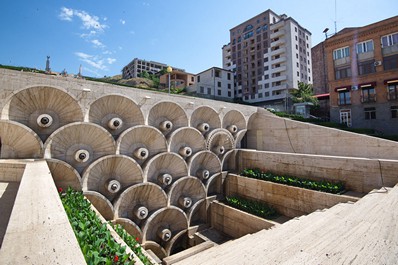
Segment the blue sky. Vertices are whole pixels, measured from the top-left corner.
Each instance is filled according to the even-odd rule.
[[[135,57],[169,64],[195,74],[214,66],[222,66],[222,46],[229,42],[229,29],[254,16],[268,9],[280,14],[284,13],[292,17],[312,33],[312,45],[314,46],[325,38],[322,31],[327,27],[333,32],[335,16],[338,30],[347,27],[361,26],[398,15],[398,0],[392,0],[355,0],[336,0],[336,14],[335,10],[335,0],[282,0],[278,1],[250,0],[241,1],[233,0],[204,0],[200,1],[154,0],[87,0],[83,1],[43,0],[28,1],[16,0],[2,0],[0,4],[0,64],[33,67],[44,69],[47,55],[51,56],[51,69],[59,72],[65,69],[70,73],[77,73],[81,63],[83,70],[83,74],[89,76],[110,76],[122,73],[121,69]]]

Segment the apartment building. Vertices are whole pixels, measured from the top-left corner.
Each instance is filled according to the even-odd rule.
[[[162,70],[167,68],[168,66],[167,64],[151,61],[147,61],[142,59],[134,58],[131,62],[122,69],[122,78],[125,79],[134,78],[138,77],[140,73],[145,71],[149,73],[150,74],[155,74]],[[177,71],[184,72],[186,71],[183,69],[177,68],[172,66],[173,69]]]
[[[179,89],[186,88],[193,86],[195,82],[195,75],[190,73],[180,71],[176,70],[173,69],[171,73],[169,75],[168,73],[164,74],[159,77],[159,87],[164,89],[169,87],[169,83],[171,88],[175,88]]]
[[[331,121],[344,123],[349,126],[361,128],[370,128],[388,134],[398,134],[398,16],[397,16],[362,27],[345,28],[333,36],[325,40],[325,49],[327,65],[327,74],[330,97],[330,111]]]
[[[196,81],[193,87],[199,97],[209,98],[219,100],[232,102],[234,99],[234,77],[232,71],[216,67],[212,67],[196,75]]]
[[[298,82],[312,83],[311,56],[311,33],[292,18],[285,15],[278,15],[270,10],[268,10],[230,29],[230,43],[223,46],[223,67],[234,72],[235,80],[235,98],[245,102],[267,107],[272,107],[281,110],[290,110],[289,91],[298,87]]]

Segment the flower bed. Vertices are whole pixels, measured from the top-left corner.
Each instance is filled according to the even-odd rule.
[[[247,199],[242,198],[237,196],[227,196],[225,199],[225,203],[230,206],[260,217],[265,218],[272,218],[277,217],[277,212],[271,207],[263,203]]]
[[[270,172],[263,172],[258,169],[246,169],[241,172],[241,176],[263,180],[269,181],[282,184],[308,189],[325,192],[336,194],[340,194],[345,191],[344,184],[341,182],[337,182],[335,183],[327,181],[318,181],[306,179],[290,176],[277,175]]]
[[[150,265],[153,263],[151,263],[146,255],[142,253],[142,248],[137,239],[131,236],[121,225],[117,224],[118,225],[112,225],[112,226],[115,231],[122,239],[131,249],[145,265]]]
[[[91,210],[89,201],[85,199],[82,192],[73,191],[70,187],[64,194],[60,189],[61,199],[70,222],[85,258],[87,264],[102,264],[106,265],[111,264],[134,264],[133,258],[128,255],[125,250],[125,247],[120,246],[113,238],[110,232],[97,216],[95,212]]]

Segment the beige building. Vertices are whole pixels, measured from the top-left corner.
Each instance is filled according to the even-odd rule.
[[[195,75],[182,71],[172,69],[174,70],[170,74],[165,74],[160,76],[160,87],[163,88],[168,88],[169,84],[171,88],[175,88],[180,89],[190,87],[194,85],[195,81]],[[169,78],[170,76],[170,80],[169,82]]]
[[[285,15],[278,15],[270,10],[268,10],[244,22],[230,30],[230,44],[223,46],[223,66],[235,73],[235,97],[239,100],[249,103],[283,110],[290,109],[289,90],[297,88],[297,82],[312,83],[311,58],[311,33],[292,18]]]
[[[212,67],[196,75],[196,82],[194,86],[195,88],[194,90],[200,97],[209,98],[226,101],[233,101],[234,97],[234,79],[233,72],[231,71],[216,67]]]
[[[147,61],[142,59],[134,58],[131,62],[122,69],[122,75],[123,79],[135,78],[139,76],[140,73],[144,72],[144,71],[149,73],[150,74],[155,74],[162,70],[167,68],[168,66],[167,64],[151,61]],[[185,70],[180,68],[172,67],[175,71],[185,72]]]

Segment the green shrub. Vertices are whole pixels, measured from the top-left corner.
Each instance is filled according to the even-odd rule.
[[[323,180],[317,181],[301,178],[290,176],[277,175],[270,172],[263,172],[258,169],[246,169],[241,172],[242,176],[278,183],[308,189],[320,191],[330,193],[337,194],[341,194],[345,190],[344,186],[342,182],[337,182],[335,183]]]
[[[247,199],[237,196],[227,196],[225,199],[225,203],[230,206],[241,210],[263,218],[273,218],[277,216],[277,212],[271,207],[264,203]]]

